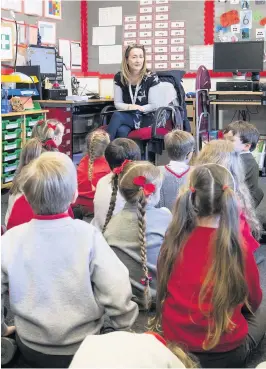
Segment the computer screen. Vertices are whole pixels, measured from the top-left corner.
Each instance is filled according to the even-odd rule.
[[[40,66],[40,71],[41,75],[44,75],[48,77],[51,76],[56,75],[56,52],[55,48],[51,47],[40,47],[30,45],[28,52],[28,56],[29,62],[31,66],[38,65]]]
[[[263,70],[264,45],[264,41],[244,41],[242,42],[220,42],[214,44],[213,70],[217,72],[259,72]]]

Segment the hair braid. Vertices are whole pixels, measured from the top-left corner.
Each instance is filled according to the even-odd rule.
[[[118,175],[116,174],[115,173],[112,177],[111,186],[112,184],[112,191],[111,198],[108,211],[107,214],[104,226],[103,225],[102,233],[104,233],[106,229],[108,224],[112,217],[116,202],[116,200],[118,189]]]
[[[146,212],[146,207],[147,201],[145,196],[142,190],[137,204],[137,211],[138,223],[139,235],[140,253],[145,283],[146,283],[144,289],[144,306],[147,310],[149,308],[151,300],[150,298],[150,294],[149,279],[147,263],[146,242],[146,222],[145,218]]]
[[[95,151],[94,144],[96,136],[95,134],[93,135],[92,135],[88,153],[89,157],[88,174],[88,178],[91,183],[92,189],[93,189],[92,179],[93,175],[93,171],[95,156]]]

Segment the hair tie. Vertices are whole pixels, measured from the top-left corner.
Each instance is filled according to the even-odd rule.
[[[39,120],[37,123],[38,126],[40,126],[46,121],[44,120]]]
[[[55,140],[50,139],[48,140],[43,143],[42,144],[43,147],[56,148],[58,148],[55,142],[53,141]]]
[[[117,174],[118,175],[122,173],[124,169],[124,167],[129,163],[133,161],[131,160],[127,160],[127,159],[121,164],[122,165],[113,169],[113,173]]]
[[[49,128],[53,129],[55,132],[56,126],[56,125],[49,123],[47,124],[48,128]]]
[[[189,186],[190,191],[193,193],[197,192],[196,191],[196,189],[195,188],[191,186],[190,188]]]
[[[228,189],[230,187],[227,185],[223,185],[222,190],[224,191]]]
[[[156,188],[154,184],[150,183],[146,183],[146,177],[144,176],[138,176],[133,179],[133,184],[134,184],[142,188],[143,188],[143,193],[144,191],[145,196],[149,196],[151,194],[155,192]]]
[[[149,276],[145,276],[145,277],[140,280],[142,281],[140,281],[142,285],[147,286],[149,282],[150,283],[152,280],[152,276],[148,275]]]

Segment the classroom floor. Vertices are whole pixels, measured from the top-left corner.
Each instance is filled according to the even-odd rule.
[[[266,361],[266,335],[263,341],[258,349],[249,362],[247,367],[252,368],[256,367],[260,362]],[[141,312],[139,315],[137,320],[132,328],[132,329],[138,333],[145,331],[147,326],[148,318],[154,315],[151,313],[145,313]],[[265,195],[263,200],[258,209],[258,212],[264,216],[265,219],[266,215],[266,178],[260,178],[260,185],[263,190]],[[4,224],[4,220],[5,214],[7,207],[8,195],[8,191],[2,192],[1,201],[1,224]],[[26,365],[20,354],[18,357],[17,355],[13,363],[6,367],[21,368],[25,368],[30,367]],[[261,285],[264,286],[264,292],[266,289],[266,261],[260,265],[264,265],[260,271],[261,279]],[[256,253],[256,259],[266,259],[266,244],[265,242]],[[7,318],[8,321],[11,325],[13,322],[13,318],[9,311]],[[263,305],[266,306],[266,295],[264,295]]]

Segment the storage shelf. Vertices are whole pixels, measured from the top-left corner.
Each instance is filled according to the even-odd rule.
[[[245,91],[209,91],[209,94],[212,95],[251,95],[256,96],[254,95],[261,96],[263,95],[263,92],[257,91],[259,92]]]
[[[2,114],[1,113],[1,117],[5,117],[22,116],[27,115],[40,114],[49,112],[49,110],[30,110],[26,111],[18,112],[13,112]]]
[[[215,100],[217,101],[211,101],[210,103],[213,105],[242,105],[246,106],[249,105],[253,105],[262,106],[261,101],[256,102],[250,101],[252,102],[248,101],[246,102],[241,101],[237,102],[239,101],[232,101],[228,102],[224,101],[219,101]]]

